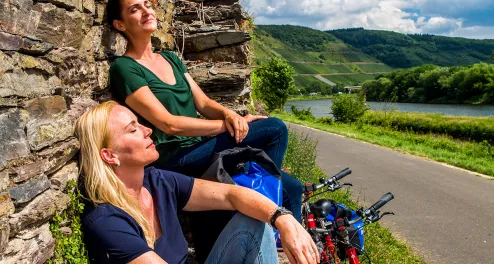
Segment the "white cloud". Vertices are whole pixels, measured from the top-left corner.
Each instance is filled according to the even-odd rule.
[[[461,14],[462,9],[474,12],[476,10],[485,11],[486,7],[494,9],[494,1],[490,0],[363,0],[359,1],[351,0],[245,0],[243,4],[249,12],[253,13],[257,24],[292,24],[306,26],[322,30],[356,27],[363,27],[369,29],[376,29],[389,30],[406,33],[427,33],[451,36],[457,36],[481,38],[494,38],[494,27],[478,25],[472,26],[471,20],[468,26],[464,26],[466,20],[459,15],[454,16],[451,14]]]

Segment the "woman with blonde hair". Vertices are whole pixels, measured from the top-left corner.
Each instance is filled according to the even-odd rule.
[[[317,249],[309,234],[294,218],[291,213],[255,191],[239,186],[218,183],[196,179],[176,173],[146,166],[158,159],[159,155],[151,138],[152,130],[138,123],[136,116],[128,109],[113,101],[109,101],[93,108],[81,116],[76,125],[76,135],[81,142],[80,159],[81,173],[86,195],[93,203],[85,209],[82,225],[91,263],[185,263],[189,251],[176,214],[180,211],[223,210],[235,210],[239,211],[223,230],[208,256],[206,263],[277,263],[277,255],[272,230],[265,222],[270,223],[280,231],[284,249],[291,263],[318,263],[319,259]]]

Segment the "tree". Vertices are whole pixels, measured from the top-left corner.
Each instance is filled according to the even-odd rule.
[[[494,51],[493,51],[489,58],[490,60],[494,62]]]
[[[334,120],[338,122],[348,123],[349,122],[354,122],[361,118],[369,108],[366,104],[364,92],[362,92],[357,95],[343,94],[338,95],[334,100],[331,107],[332,112]]]
[[[293,77],[295,72],[293,68],[284,60],[274,57],[266,64],[262,64],[253,71],[253,85],[254,97],[260,100],[265,104],[268,111],[271,111],[277,109],[283,109],[284,105],[287,101],[290,90],[294,89],[294,81]]]

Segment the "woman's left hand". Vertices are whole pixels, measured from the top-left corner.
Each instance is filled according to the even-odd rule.
[[[315,244],[311,237],[308,233],[292,215],[281,215],[276,221],[276,226],[280,234],[283,250],[286,254],[291,264],[314,264],[320,262],[320,258],[319,253]]]
[[[249,124],[250,123],[258,120],[269,118],[266,116],[255,115],[247,114],[248,115],[244,116],[244,120],[245,118]]]
[[[230,110],[224,114],[226,127],[231,136],[234,137],[237,144],[243,141],[243,139],[247,136],[249,128],[248,123],[248,122],[245,118]]]

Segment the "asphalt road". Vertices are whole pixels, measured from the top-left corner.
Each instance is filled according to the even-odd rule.
[[[345,178],[353,183],[353,195],[362,204],[368,206],[390,190],[396,197],[382,209],[394,211],[395,216],[387,216],[381,220],[382,224],[391,229],[395,237],[405,242],[428,263],[459,263],[463,264],[494,263],[494,198],[494,181],[481,177],[469,172],[424,159],[348,138],[292,124],[287,125],[292,129],[303,132],[318,140],[317,164],[327,173],[333,174],[346,167],[350,167],[353,173]]]

